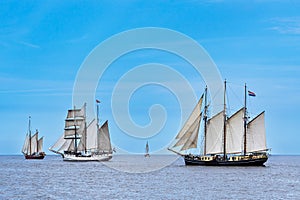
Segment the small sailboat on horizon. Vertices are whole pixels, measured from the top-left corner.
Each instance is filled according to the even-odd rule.
[[[203,94],[186,122],[176,137],[175,144],[168,148],[171,151],[179,155],[183,156],[186,165],[198,165],[221,166],[262,166],[268,159],[268,150],[266,143],[265,121],[264,119],[265,113],[264,111],[249,121],[249,118],[246,105],[247,105],[247,88],[245,83],[245,93],[244,106],[234,114],[230,116],[227,115],[226,94],[226,79],[224,85],[224,105],[223,110],[210,118],[208,118],[207,89],[206,87],[204,94]],[[194,154],[188,153],[189,150],[198,148],[198,136],[202,120],[204,124],[203,131],[203,138],[202,153],[198,154]],[[248,91],[248,96],[255,96],[254,92]],[[203,111],[202,110],[202,106],[203,98],[205,103]]]
[[[93,119],[87,126],[86,119],[86,104],[80,109],[75,108],[68,110],[67,118],[65,120],[65,124],[64,133],[53,146],[48,149],[53,152],[62,156],[64,161],[79,161],[83,162],[92,161],[107,161],[111,159],[113,151],[111,144],[109,131],[108,126],[108,121],[104,122],[100,128],[98,121],[99,121],[98,113],[99,109],[98,104],[101,102],[97,100],[97,120]]]
[[[39,140],[38,135],[38,130],[36,130],[36,132],[33,136],[31,133],[31,118],[29,115],[29,121],[28,132],[26,135],[26,136],[22,150],[22,152],[25,157],[25,159],[44,159],[45,155],[46,155],[44,151],[43,153],[43,138],[42,136]]]
[[[143,156],[147,157],[150,157],[149,150],[149,146],[148,141],[147,141],[145,149],[145,155]]]

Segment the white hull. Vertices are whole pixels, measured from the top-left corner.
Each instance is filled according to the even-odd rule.
[[[112,158],[112,154],[93,155],[89,156],[77,156],[68,154],[64,154],[63,159],[64,161],[79,162],[86,162],[95,161],[99,162],[104,161],[108,161]]]

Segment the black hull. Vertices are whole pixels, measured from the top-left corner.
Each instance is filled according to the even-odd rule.
[[[264,166],[264,164],[268,159],[267,157],[265,158],[249,159],[245,160],[229,161],[219,160],[215,159],[208,161],[199,160],[195,158],[188,156],[184,156],[185,164],[188,165],[193,165],[212,166]]]
[[[26,155],[25,154],[25,159],[44,159],[45,155],[45,153],[38,153],[40,154]]]

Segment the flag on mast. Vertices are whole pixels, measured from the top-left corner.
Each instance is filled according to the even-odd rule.
[[[254,97],[257,95],[253,92],[248,90],[248,95]]]
[[[96,103],[100,103],[100,100],[96,99]]]

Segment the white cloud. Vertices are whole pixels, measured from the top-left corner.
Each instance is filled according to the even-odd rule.
[[[300,17],[287,17],[285,18],[275,18],[271,19],[271,23],[274,25],[268,29],[276,31],[282,34],[300,34]]]

